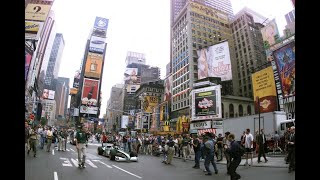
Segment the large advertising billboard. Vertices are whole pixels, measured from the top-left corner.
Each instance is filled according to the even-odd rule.
[[[229,48],[227,40],[226,42],[220,43],[197,51],[198,57],[198,79],[201,79],[209,77],[220,77],[221,81],[225,81],[232,80],[232,73]]]
[[[103,59],[103,55],[101,54],[91,53],[89,52],[87,56],[87,59],[85,67],[85,72],[84,76],[86,77],[95,78],[99,78],[101,77],[102,65]]]
[[[255,112],[257,115],[259,108],[258,110],[258,106],[260,109],[260,113],[272,112],[277,110],[276,91],[276,89],[274,75],[272,67],[271,66],[269,67],[264,69],[253,74],[252,75],[252,81],[253,91],[255,103]],[[259,99],[260,104],[258,104],[258,97]]]
[[[51,8],[51,5],[37,4],[31,4],[29,3],[26,8],[25,11],[25,19],[27,20],[44,21],[45,21],[49,12]]]
[[[98,29],[93,29],[92,32],[92,36],[103,37],[101,38],[106,38],[106,31]]]
[[[90,52],[101,53],[101,55],[104,51],[105,45],[105,38],[95,36],[91,36],[90,44],[89,46],[89,50]]]
[[[152,113],[152,109],[158,105],[158,97],[156,96],[145,96],[142,103],[144,112],[147,113]]]
[[[88,114],[92,114],[96,115],[98,112],[98,107],[96,107],[90,106],[92,107],[82,105],[81,107],[80,105],[80,113]]]
[[[135,93],[140,87],[140,85],[130,84],[132,85],[127,85],[127,93]]]
[[[214,86],[198,89],[192,91],[192,120],[199,120],[212,119],[216,119],[221,118],[221,87],[219,84],[218,86]]]
[[[265,27],[261,28],[262,37],[264,42],[265,49],[269,49],[268,48],[276,43],[276,36],[280,38],[279,33],[275,19],[274,19],[268,23]]]
[[[126,68],[124,75],[125,76],[124,78],[125,84],[139,84],[141,83],[141,79],[139,75],[138,77],[138,68]]]
[[[108,26],[108,22],[109,20],[105,18],[100,17],[96,17],[94,25],[94,28],[105,30],[107,30]]]
[[[194,2],[190,2],[190,4],[191,10],[201,15],[206,16],[210,16],[215,19],[219,20],[221,22],[226,23],[224,24],[229,24],[228,18],[227,14],[224,13],[218,10],[216,10],[212,8],[206,6],[199,3]]]
[[[43,90],[42,99],[49,99],[53,100],[54,99],[55,91],[46,89]]]
[[[129,121],[129,116],[125,115],[123,115],[121,119],[121,128],[127,128]]]
[[[84,78],[84,82],[83,85],[81,98],[82,104],[92,106],[96,106],[98,101],[97,102],[98,98],[99,84],[99,80],[90,79],[86,78]]]
[[[172,76],[169,76],[165,81],[165,92],[164,101],[170,101],[172,94],[172,82],[173,84],[172,80],[173,82]]]
[[[277,68],[280,78],[283,96],[286,97],[290,96],[295,95],[295,41],[293,41],[288,44],[278,49],[273,52],[273,56],[276,63]]]
[[[43,22],[29,21],[25,21],[25,32],[28,33],[37,34],[40,30],[41,32],[41,30],[43,26]]]
[[[25,80],[27,80],[28,76],[29,68],[30,70],[30,65],[32,58],[31,52],[26,49],[25,50]]]
[[[80,75],[81,74],[80,70],[77,70],[75,73],[73,85],[73,88],[78,88],[79,87]]]

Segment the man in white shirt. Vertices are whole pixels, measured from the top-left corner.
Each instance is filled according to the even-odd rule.
[[[51,145],[53,137],[53,134],[52,129],[50,126],[48,130],[47,131],[47,135],[46,133],[47,137],[47,152],[50,152]]]
[[[246,150],[246,164],[244,165],[249,165],[248,162],[248,158],[250,153],[251,155],[251,166],[253,163],[253,136],[250,132],[250,131],[249,127],[248,129],[246,129],[245,137],[244,138],[245,142],[244,143]]]

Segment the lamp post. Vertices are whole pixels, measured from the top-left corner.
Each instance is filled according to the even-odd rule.
[[[259,123],[258,121],[259,125],[258,123],[259,128],[258,126],[259,129],[258,132],[260,136],[260,100],[258,95],[256,98],[256,99],[258,106],[258,119]]]

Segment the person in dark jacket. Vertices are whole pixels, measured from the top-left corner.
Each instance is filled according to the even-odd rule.
[[[290,172],[295,171],[295,128],[293,125],[290,129],[291,135],[290,133],[288,144],[289,156],[287,157],[290,157],[289,162],[289,169],[288,173],[292,173]]]
[[[231,180],[237,180],[241,178],[241,177],[237,172],[236,174],[236,170],[239,165],[241,161],[241,155],[239,153],[240,148],[240,144],[234,140],[235,138],[234,134],[230,134],[228,135],[228,139],[230,142],[230,148],[226,150],[230,155],[231,159],[229,170],[230,176],[231,176]]]

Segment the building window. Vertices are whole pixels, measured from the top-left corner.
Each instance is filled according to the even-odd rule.
[[[222,118],[224,118],[224,105],[225,104],[221,103],[222,113]]]
[[[229,107],[229,114],[232,119],[234,116],[234,108],[233,104],[230,104]]]
[[[239,108],[239,115],[240,117],[243,116],[243,107],[240,103]]]
[[[251,106],[249,104],[247,107],[247,111],[248,115],[251,115]]]

